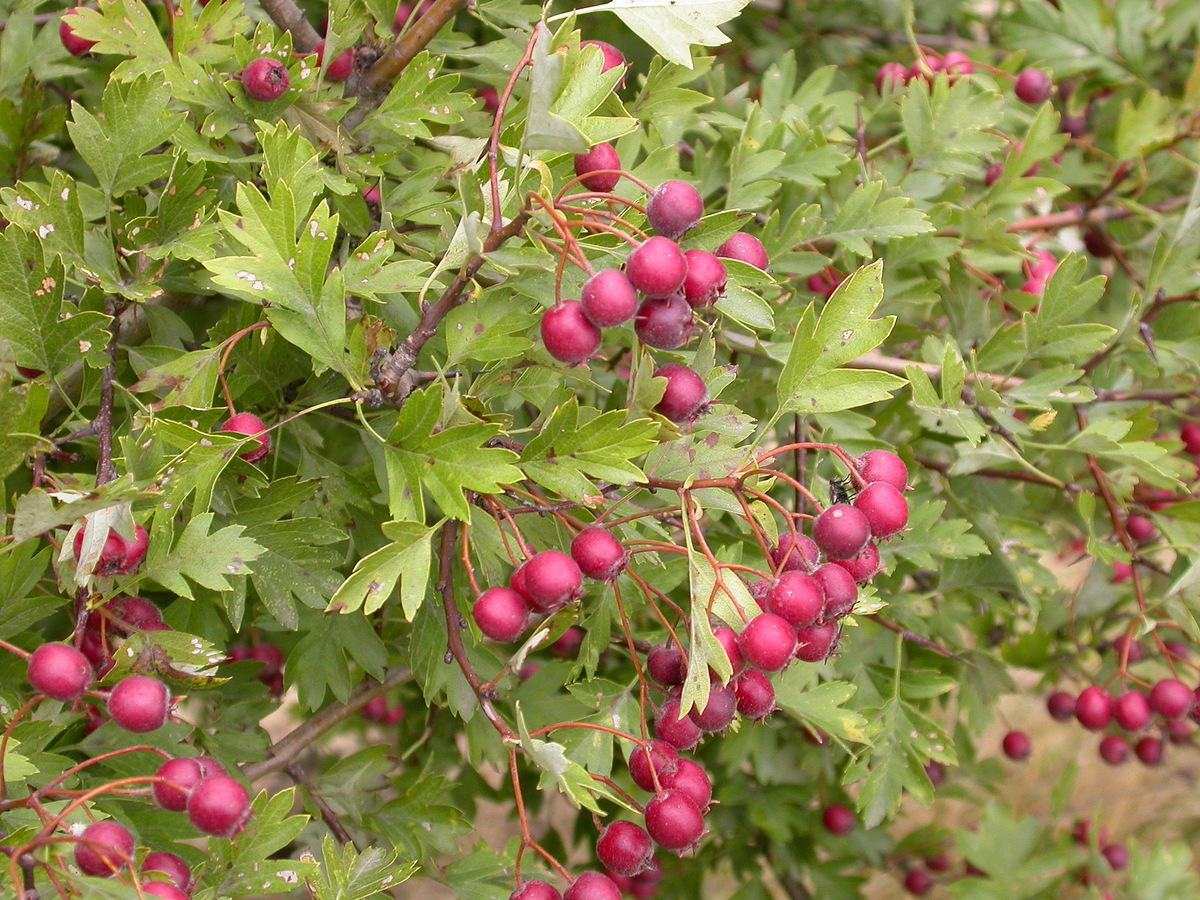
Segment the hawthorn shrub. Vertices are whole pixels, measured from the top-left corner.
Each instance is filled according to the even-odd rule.
[[[430,891],[434,881],[459,898],[856,897],[869,878],[893,896],[1188,898],[1200,894],[1185,830],[1127,847],[1096,821],[1070,821],[1071,766],[1053,771],[1054,814],[1034,818],[1005,792],[1005,774],[1038,762],[1038,732],[982,739],[1019,666],[1058,720],[1109,765],[1188,765],[1195,753],[1200,577],[1197,125],[1199,21],[1190,2],[1015,0],[999,4],[657,0],[576,11],[507,0],[319,3],[105,0],[71,9],[7,2],[0,44],[0,465],[5,479],[0,602],[0,897],[298,897],[344,900]],[[913,828],[901,804],[929,804],[938,792],[969,801],[964,821]],[[509,818],[500,836],[477,833],[483,802]]]

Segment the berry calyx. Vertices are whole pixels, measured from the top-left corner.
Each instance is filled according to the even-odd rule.
[[[562,895],[557,889],[545,882],[537,880],[528,880],[510,894],[509,900],[562,900]]]
[[[74,56],[81,58],[87,56],[98,42],[85,39],[77,35],[74,30],[74,20],[79,12],[87,7],[79,6],[69,11],[62,16],[59,29],[60,40],[67,51]]]
[[[821,550],[831,559],[850,559],[862,551],[872,533],[870,523],[865,514],[856,507],[845,504],[835,504],[824,510],[815,520],[813,526],[813,539]]]
[[[590,278],[584,285],[581,291],[580,301],[584,314],[592,324],[599,328],[616,327],[632,319],[637,311],[639,301],[635,290],[623,271],[616,269],[607,269],[599,272]]]
[[[261,102],[272,102],[281,98],[290,86],[290,77],[287,69],[279,60],[267,57],[262,57],[247,64],[241,75],[241,82],[246,93],[251,99]]]
[[[662,236],[652,236],[631,252],[626,263],[626,274],[633,286],[649,298],[667,298],[679,291],[683,285],[687,272],[687,262],[682,252],[673,240]]]
[[[1172,679],[1165,679],[1156,683],[1151,690],[1149,704],[1155,712],[1167,719],[1180,719],[1191,711],[1195,702],[1195,697],[1191,689],[1178,680]]]
[[[737,232],[728,239],[715,251],[715,255],[721,258],[734,259],[746,263],[764,271],[768,268],[769,258],[763,245],[759,239],[745,232]]]
[[[588,871],[580,874],[563,895],[564,900],[621,900],[621,891],[613,881],[601,872]]]
[[[113,688],[108,701],[109,716],[118,726],[128,731],[139,734],[152,732],[162,727],[167,719],[170,706],[170,692],[162,682],[146,676],[132,675],[124,679]]]
[[[1032,749],[1032,744],[1028,735],[1021,731],[1011,731],[1004,735],[1002,742],[1003,750],[1006,756],[1015,761],[1023,761],[1029,757]]]
[[[785,618],[772,613],[763,613],[750,621],[739,637],[739,648],[747,661],[754,667],[766,672],[776,672],[786,667],[796,650],[796,630]]]
[[[686,663],[683,654],[673,641],[668,640],[651,648],[647,653],[646,662],[647,673],[659,685],[667,688],[682,684],[686,678]]]
[[[226,421],[221,427],[222,432],[249,436],[253,438],[249,449],[239,454],[240,458],[251,463],[258,463],[269,454],[271,447],[271,438],[262,419],[252,413],[238,413]]]
[[[692,799],[680,791],[669,790],[657,795],[648,802],[645,809],[646,829],[652,839],[661,847],[667,850],[682,851],[689,849],[698,843],[704,832],[703,814]]]
[[[686,424],[695,420],[708,406],[708,394],[706,385],[699,375],[686,365],[678,364],[671,364],[657,369],[654,376],[667,379],[667,385],[662,398],[654,409],[675,424]]]
[[[760,671],[755,668],[746,671],[733,683],[738,712],[747,718],[763,721],[774,711],[776,697],[774,688],[769,679]]]
[[[161,780],[153,785],[152,792],[156,802],[164,809],[175,812],[182,812],[186,809],[188,800],[192,791],[204,778],[204,774],[199,764],[193,758],[177,758],[167,762],[160,767],[154,775]]]
[[[1037,68],[1027,68],[1019,72],[1014,83],[1014,92],[1017,97],[1024,102],[1033,105],[1040,104],[1049,99],[1052,87],[1051,79],[1048,74]]]
[[[718,257],[706,251],[696,249],[687,251],[684,255],[687,265],[687,272],[683,285],[683,294],[689,305],[695,309],[707,307],[715,303],[725,290],[728,279],[727,269]]]
[[[647,868],[655,850],[650,835],[640,826],[630,821],[616,821],[607,826],[596,843],[596,856],[609,871],[632,878]]]
[[[824,809],[822,815],[822,821],[825,828],[832,834],[840,836],[848,833],[855,827],[856,818],[853,812],[845,806],[838,804],[832,804]]]
[[[503,643],[511,643],[519,639],[527,628],[530,610],[524,598],[515,591],[504,587],[493,587],[483,592],[472,608],[472,617],[482,633],[493,640]]]
[[[1092,686],[1081,692],[1076,700],[1075,717],[1084,728],[1094,731],[1103,730],[1110,721],[1112,714],[1113,701],[1111,696],[1104,688],[1097,686]]]
[[[801,627],[813,624],[821,617],[825,603],[825,594],[820,582],[813,577],[802,572],[790,571],[782,574],[767,596],[765,607],[767,611],[780,617],[793,627]]]
[[[646,212],[649,223],[658,234],[673,240],[677,240],[698,223],[704,212],[704,205],[702,197],[693,185],[680,181],[667,181],[654,190],[647,201]]]
[[[687,343],[693,332],[693,317],[692,308],[679,293],[667,298],[654,298],[645,300],[638,309],[635,319],[635,334],[645,344],[653,348],[667,350],[677,349]]]
[[[85,875],[96,877],[111,877],[124,870],[131,862],[135,847],[133,835],[127,828],[115,822],[103,821],[92,824],[84,830],[75,846],[74,855],[76,864]]]
[[[549,550],[535,554],[521,568],[521,587],[519,591],[533,609],[539,612],[549,612],[559,609],[574,600],[582,591],[582,571],[571,557],[558,551]]]
[[[546,310],[541,321],[540,330],[542,340],[547,350],[556,360],[572,365],[580,364],[591,358],[599,349],[602,337],[599,329],[586,316],[579,301],[564,301]]]
[[[614,580],[626,566],[629,556],[624,546],[609,530],[599,527],[583,529],[573,540],[571,546],[571,556],[583,574],[594,580],[605,582]]]
[[[590,191],[600,193],[611,192],[620,181],[621,161],[614,147],[610,144],[603,143],[595,146],[586,153],[577,155],[574,159],[574,169],[582,184]]]
[[[629,765],[630,775],[635,783],[645,791],[658,791],[653,775],[657,774],[660,783],[665,774],[676,771],[679,763],[679,755],[674,747],[662,740],[649,741],[649,748],[639,746],[630,754]]]
[[[92,682],[92,668],[87,658],[73,647],[60,643],[43,644],[35,650],[29,659],[27,677],[33,687],[50,698],[64,702],[72,702],[80,698]]]
[[[188,800],[187,809],[188,818],[196,828],[207,834],[223,837],[230,837],[239,830],[249,816],[250,798],[246,789],[237,781],[225,775],[215,775],[204,780],[194,788]]]

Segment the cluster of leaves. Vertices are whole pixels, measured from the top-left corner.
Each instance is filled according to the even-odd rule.
[[[507,897],[521,839],[487,845],[473,835],[483,800],[512,805],[511,751],[528,816],[547,808],[559,819],[539,844],[564,860],[591,854],[594,812],[618,813],[625,785],[630,742],[593,728],[530,734],[553,723],[586,723],[641,736],[648,708],[629,645],[667,638],[654,597],[683,611],[670,624],[693,635],[687,704],[704,691],[718,574],[692,540],[695,521],[715,561],[766,569],[755,528],[777,538],[783,519],[708,482],[748,470],[756,452],[797,441],[900,452],[913,474],[910,529],[884,549],[885,565],[827,663],[795,665],[775,681],[780,714],[699,748],[720,800],[698,860],[667,861],[663,895],[853,897],[874,873],[954,842],[956,859],[985,873],[958,896],[1072,897],[1082,859],[1060,821],[1041,824],[1006,806],[992,748],[978,744],[1017,665],[1055,682],[1125,680],[1125,661],[1095,652],[1122,634],[1200,641],[1200,519],[1195,466],[1177,437],[1198,403],[1197,72],[1180,51],[1200,38],[1194,3],[1021,0],[986,13],[960,4],[861,0],[748,8],[716,32],[741,3],[638,3],[541,24],[542,7],[513,0],[479,0],[422,48],[358,125],[351,88],[327,81],[277,26],[237,0],[163,7],[136,0],[103,0],[79,25],[96,56],[76,61],[31,6],[8,5],[0,46],[0,471],[5,477],[0,640],[26,649],[70,637],[78,614],[122,593],[153,598],[174,630],[137,637],[174,660],[180,719],[147,740],[172,754],[185,744],[255,778],[286,769],[299,789],[258,798],[249,832],[192,854],[211,898],[307,890],[323,900],[367,898],[411,876],[444,882],[462,898]],[[678,352],[648,351],[630,333],[606,332],[602,359],[564,370],[537,341],[541,312],[578,292],[587,274],[563,262],[552,201],[574,177],[572,154],[612,142],[629,174],[652,186],[674,177],[696,184],[711,211],[685,242],[710,251],[740,228],[762,238],[771,274],[731,262],[729,287],[697,340]],[[525,547],[566,549],[573,528],[611,512],[622,541],[686,545],[686,553],[640,553],[616,586],[596,584],[513,651],[463,626],[476,589],[505,583]],[[135,743],[110,724],[87,734],[82,715],[45,703],[13,726],[3,752],[6,797],[20,799],[81,761]],[[69,541],[82,519],[148,528],[150,552],[139,573],[115,580],[80,577]],[[905,797],[931,802],[930,764],[952,767],[950,791],[975,803],[977,830],[888,831]],[[1120,884],[1130,897],[1196,897],[1184,841],[1149,850]],[[663,387],[650,373],[666,361],[685,361],[706,380],[715,406],[683,431],[653,412]],[[328,60],[349,45],[384,52],[395,12],[378,1],[330,3]],[[237,642],[281,647],[291,733],[272,744],[260,721],[278,706],[249,663],[206,664]],[[140,800],[102,794],[91,809],[133,825],[143,846],[174,844],[195,834]],[[874,88],[876,69],[955,48],[975,59],[975,73]],[[268,53],[287,62],[293,87],[270,105],[247,99],[235,73]],[[246,442],[217,430],[231,412],[254,411],[271,426],[273,453],[258,466],[239,458]],[[842,471],[829,453],[789,454],[791,473],[820,496]],[[400,401],[382,404],[382,360],[406,344],[419,350]],[[0,653],[0,713],[7,724],[26,699],[23,660]],[[1040,65],[1064,90],[1036,107],[1012,96],[1014,73]],[[73,773],[71,789],[148,772],[141,758],[120,756]],[[577,248],[598,268],[619,264],[627,245],[600,229],[577,234]],[[346,717],[383,690],[409,714],[389,730]],[[856,808],[864,828],[843,839],[822,830],[820,808],[833,801]],[[0,805],[1,847],[38,829],[30,808]],[[1036,246],[1059,260],[1040,297],[1019,291]],[[624,87],[581,37],[618,43],[632,62]],[[1159,539],[1139,549],[1120,523],[1152,501]],[[1078,539],[1089,576],[1068,588],[1054,559]],[[826,267],[857,274],[829,299],[805,288]],[[750,481],[787,510],[807,510],[781,479]],[[574,624],[586,635],[568,660],[547,648]],[[505,89],[520,68],[498,122],[476,92]],[[136,897],[132,888],[81,880],[97,896]],[[1134,563],[1134,583],[1110,583],[1113,563]],[[640,205],[643,189],[624,179],[615,193]],[[323,743],[332,725],[354,751]]]

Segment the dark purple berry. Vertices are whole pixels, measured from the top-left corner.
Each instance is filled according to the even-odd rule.
[[[797,629],[796,635],[797,639],[795,657],[801,661],[815,663],[821,662],[828,657],[837,640],[840,628],[836,622],[832,621]]]
[[[609,144],[603,143],[597,145],[585,154],[577,155],[574,160],[574,171],[588,191],[602,193],[612,192],[620,180],[621,162],[616,150]]]
[[[599,272],[590,278],[582,287],[580,300],[584,314],[592,324],[599,328],[616,327],[632,319],[637,311],[639,301],[635,290],[624,272],[617,269],[607,269]]]
[[[693,318],[692,309],[681,295],[676,295],[666,298],[654,298],[643,301],[637,312],[635,319],[635,334],[646,345],[657,349],[668,350],[678,349],[686,344],[693,334]]]
[[[1017,76],[1014,83],[1014,92],[1019,99],[1028,104],[1040,104],[1049,99],[1052,87],[1051,79],[1044,71],[1034,68],[1025,68]]]
[[[774,711],[776,698],[774,688],[769,679],[758,669],[750,669],[742,673],[734,683],[734,689],[737,699],[737,709],[740,714],[750,719],[763,720]]]
[[[833,804],[823,809],[822,818],[824,826],[830,833],[838,836],[847,834],[855,827],[856,818],[853,812],[843,805]]]
[[[1134,748],[1135,754],[1142,763],[1147,766],[1156,766],[1162,762],[1164,745],[1160,738],[1150,737],[1145,737],[1138,741]]]
[[[678,424],[690,423],[698,417],[708,405],[708,391],[703,379],[685,364],[670,364],[657,370],[654,376],[667,379],[667,385],[662,398],[654,409],[668,419]],[[662,301],[646,301],[652,303]]]
[[[690,750],[698,744],[704,734],[689,716],[681,716],[679,700],[672,698],[665,701],[659,710],[654,722],[654,731],[657,738],[668,743],[677,750]]]
[[[686,662],[682,653],[673,641],[669,640],[654,646],[648,651],[646,659],[646,666],[649,676],[658,684],[663,687],[672,687],[683,683],[686,677]]]
[[[716,733],[722,731],[730,725],[736,716],[737,710],[737,699],[732,689],[715,680],[710,686],[709,698],[703,709],[695,705],[689,713],[689,718],[705,733]]]
[[[1108,735],[1101,740],[1098,749],[1099,754],[1104,761],[1113,766],[1123,764],[1129,759],[1130,747],[1125,738],[1117,735]]]
[[[677,240],[698,223],[704,212],[703,200],[694,186],[683,181],[668,181],[658,187],[649,197],[646,208],[647,216],[650,224],[658,234],[673,240]]]
[[[1047,698],[1047,709],[1052,718],[1062,723],[1075,717],[1076,698],[1068,692],[1058,691],[1050,694]]]

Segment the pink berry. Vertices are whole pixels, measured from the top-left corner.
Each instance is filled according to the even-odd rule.
[[[635,876],[647,868],[654,851],[654,845],[648,833],[640,826],[632,822],[624,821],[615,821],[605,828],[596,843],[596,855],[600,862],[610,871],[628,877]]]
[[[592,579],[605,582],[614,580],[628,562],[628,553],[623,545],[608,529],[593,526],[582,531],[572,540],[571,555],[583,574]]]
[[[584,186],[591,192],[604,193],[611,192],[620,181],[621,161],[614,147],[610,144],[603,143],[595,146],[585,154],[577,155],[574,160],[574,170]]]
[[[902,531],[907,524],[909,515],[908,504],[900,490],[885,482],[874,482],[866,486],[854,500],[854,507],[864,514],[870,526],[871,535],[876,539],[885,539]]]
[[[1111,844],[1101,848],[1101,853],[1104,857],[1113,871],[1121,871],[1128,867],[1130,860],[1130,855],[1126,846],[1121,844]]]
[[[858,589],[853,576],[846,568],[830,562],[816,569],[813,576],[821,585],[826,598],[822,618],[829,621],[837,620],[850,613],[857,601]]]
[[[261,57],[248,64],[242,72],[241,81],[247,96],[256,101],[263,102],[272,102],[281,98],[290,87],[290,77],[287,69],[279,60],[267,57]]]
[[[797,641],[795,656],[801,661],[815,663],[821,662],[829,656],[837,640],[839,633],[839,627],[836,621],[832,621],[813,625],[798,629],[796,633]]]
[[[119,682],[112,690],[108,703],[109,716],[119,727],[134,733],[149,733],[162,727],[167,720],[170,704],[170,695],[166,686],[160,681],[146,676],[132,675]]]
[[[1125,527],[1130,537],[1138,544],[1144,544],[1154,539],[1157,535],[1157,527],[1145,516],[1133,515],[1126,518]]]
[[[671,421],[680,424],[686,424],[695,420],[708,405],[708,391],[703,379],[685,364],[670,364],[655,371],[655,377],[665,378],[668,382],[661,401],[655,406],[655,410]]]
[[[1002,742],[1003,750],[1006,756],[1015,761],[1023,761],[1029,757],[1032,747],[1031,741],[1028,735],[1021,731],[1010,731],[1004,737]]]
[[[147,896],[159,898],[162,900],[188,900],[189,895],[172,884],[161,881],[150,881],[142,883],[142,892]]]
[[[711,802],[713,790],[711,781],[703,768],[693,760],[680,758],[674,770],[666,772],[659,779],[664,790],[677,791],[691,798],[702,813],[706,812]]]
[[[693,185],[680,181],[667,181],[655,189],[648,199],[646,209],[648,221],[657,233],[673,241],[677,240],[698,223],[704,212],[704,203],[698,191]]]
[[[849,560],[834,560],[833,564],[845,569],[857,584],[868,584],[882,570],[882,562],[877,545],[872,541],[868,541],[861,552]]]
[[[29,658],[27,676],[30,683],[36,690],[53,699],[65,702],[73,702],[81,697],[92,681],[92,668],[87,658],[73,647],[60,643],[50,643],[39,646]]]
[[[550,612],[565,606],[579,596],[582,591],[582,571],[571,557],[558,551],[549,550],[536,554],[521,567],[524,590],[523,595],[533,609],[539,612]]]
[[[489,85],[476,88],[476,95],[482,103],[485,112],[492,115],[498,112],[500,107],[500,95],[497,89]]]
[[[974,65],[970,58],[960,51],[949,51],[942,59],[942,69],[953,80],[959,76],[974,74]]]
[[[1085,729],[1096,731],[1103,730],[1108,724],[1112,716],[1113,701],[1111,695],[1104,688],[1097,686],[1092,686],[1081,692],[1076,700],[1075,717]]]
[[[715,251],[715,255],[721,258],[734,259],[748,264],[765,271],[769,264],[769,259],[764,247],[760,240],[752,235],[742,232],[737,232],[728,239]]]
[[[691,798],[679,791],[666,791],[650,799],[645,808],[646,830],[659,846],[667,850],[684,851],[697,844],[704,832],[703,814]]]
[[[524,598],[515,591],[504,587],[493,587],[483,592],[472,608],[472,616],[482,633],[490,639],[503,643],[511,643],[517,641],[524,633],[527,628],[530,610]]]
[[[144,874],[157,876],[164,875],[175,886],[186,893],[190,889],[192,882],[192,875],[190,867],[179,857],[169,852],[155,851],[148,854],[143,861],[140,870]]]
[[[647,791],[658,791],[654,781],[654,772],[658,777],[660,782],[665,775],[676,770],[680,761],[678,753],[673,746],[662,740],[649,741],[649,749],[639,746],[630,754],[629,765],[631,777],[638,786]]]
[[[362,195],[364,200],[369,206],[378,207],[382,205],[382,195],[380,189],[376,184],[363,190]]]
[[[587,871],[580,874],[563,894],[564,900],[621,900],[621,892],[614,882],[606,876],[598,872]]]
[[[660,708],[654,722],[654,731],[657,738],[668,743],[677,750],[689,750],[695,747],[701,740],[703,733],[690,717],[680,714],[680,702],[676,699],[672,698],[665,701]]]
[[[1104,761],[1111,765],[1121,765],[1129,759],[1130,747],[1125,738],[1117,735],[1108,735],[1101,740],[1098,749],[1099,754]]]
[[[1178,719],[1188,714],[1194,705],[1195,698],[1191,689],[1178,680],[1172,679],[1165,679],[1156,683],[1151,690],[1149,703],[1155,712],[1167,719]]]
[[[908,892],[917,896],[922,896],[928,893],[932,888],[934,883],[933,878],[929,873],[921,869],[913,869],[906,873],[904,881],[905,888]]]
[[[624,273],[616,268],[601,271],[589,279],[582,288],[580,301],[584,314],[592,324],[599,328],[616,327],[632,319],[637,311],[639,301],[635,290]]]
[[[1137,690],[1133,690],[1115,698],[1113,705],[1113,718],[1120,727],[1129,732],[1136,732],[1141,730],[1149,724],[1153,716],[1153,711],[1146,695]]]
[[[740,714],[751,719],[764,720],[774,711],[776,697],[773,685],[764,673],[756,669],[750,669],[741,674],[734,683],[734,689],[737,699],[737,709]]]
[[[196,828],[207,834],[223,837],[230,837],[240,829],[250,814],[250,798],[248,792],[239,782],[225,775],[216,775],[206,779],[194,788],[188,800],[187,811],[189,819]]]
[[[545,882],[537,880],[528,880],[510,894],[509,900],[562,900],[562,895],[557,889]]]
[[[816,544],[807,536],[798,532],[793,536],[792,531],[785,531],[780,537],[779,542],[770,552],[770,557],[774,566],[782,571],[795,571],[812,572],[820,560],[820,551]]]
[[[176,758],[163,764],[154,775],[163,781],[154,784],[152,790],[153,795],[158,805],[167,810],[180,813],[186,809],[188,798],[195,787],[204,777],[201,767],[193,758]]]
[[[737,699],[732,688],[721,684],[719,681],[713,681],[710,686],[709,698],[704,707],[694,706],[689,713],[689,717],[705,734],[721,732],[732,723],[737,714]]]
[[[693,249],[684,253],[687,266],[687,272],[683,285],[683,295],[693,309],[709,307],[725,292],[728,278],[727,269],[718,257],[706,251]]]
[[[269,454],[271,447],[271,438],[262,419],[252,413],[240,413],[233,416],[221,426],[221,432],[250,436],[254,437],[251,448],[238,455],[249,463],[257,463],[263,459]]]
[[[763,613],[750,621],[741,634],[739,640],[739,648],[749,664],[763,671],[774,672],[782,670],[792,658],[796,648],[796,630],[786,619],[771,613]]]
[[[1014,92],[1019,99],[1026,103],[1034,105],[1040,104],[1049,99],[1052,86],[1050,78],[1044,71],[1034,68],[1025,68],[1017,76],[1014,83]]]
[[[634,287],[649,298],[667,298],[682,288],[687,272],[687,262],[682,252],[673,240],[662,236],[650,237],[630,253],[626,265],[626,274]]]
[[[721,625],[713,630],[714,637],[724,650],[734,676],[741,672],[745,664],[743,655],[740,649],[740,640],[738,634],[726,625]]]
[[[908,71],[906,66],[898,62],[889,62],[880,67],[875,78],[875,86],[879,93],[893,92],[902,89],[908,82]]]
[[[1153,737],[1145,737],[1138,741],[1134,748],[1135,754],[1142,763],[1147,766],[1154,766],[1160,764],[1162,760],[1164,747],[1161,739]]]
[[[60,39],[63,45],[70,54],[81,58],[87,56],[95,46],[97,42],[85,39],[77,35],[74,30],[74,20],[77,14],[86,7],[78,6],[63,15],[60,23],[59,32]]]
[[[856,818],[853,812],[843,805],[833,804],[823,809],[822,820],[825,828],[832,834],[840,836],[848,833],[855,827]]]
[[[829,299],[837,289],[848,276],[835,268],[830,266],[809,277],[805,283],[810,292]]]
[[[861,552],[871,535],[871,525],[864,513],[855,507],[847,504],[836,504],[824,510],[816,519],[813,526],[813,539],[821,550],[831,559],[849,559]]]
[[[694,333],[693,309],[679,293],[667,298],[653,298],[645,300],[640,306],[635,317],[635,334],[645,345],[658,349],[671,350],[684,346]]]
[[[548,352],[558,361],[573,365],[582,363],[591,358],[599,349],[602,337],[599,329],[587,319],[579,301],[565,301],[546,310],[541,321],[540,331],[543,342]]]
[[[682,653],[673,641],[669,640],[654,646],[648,651],[646,659],[646,668],[649,675],[656,683],[663,687],[671,687],[684,683],[686,676],[686,662]]]
[[[81,834],[74,851],[75,861],[81,872],[92,877],[111,877],[124,870],[132,860],[135,849],[134,839],[130,831],[123,826],[111,821],[101,821],[88,826]]]
[[[103,609],[111,613],[116,621],[111,621],[110,628],[126,634],[131,630],[144,629],[148,626],[162,623],[162,612],[153,602],[140,597],[129,596],[115,599],[104,605]]]
[[[855,461],[859,474],[866,483],[885,482],[902,491],[907,488],[908,474],[907,468],[902,459],[895,454],[885,450],[872,450],[862,455]]]
[[[819,582],[814,577],[801,572],[792,571],[783,573],[767,596],[765,609],[783,619],[794,628],[813,624],[821,617],[825,602],[824,590]]]

